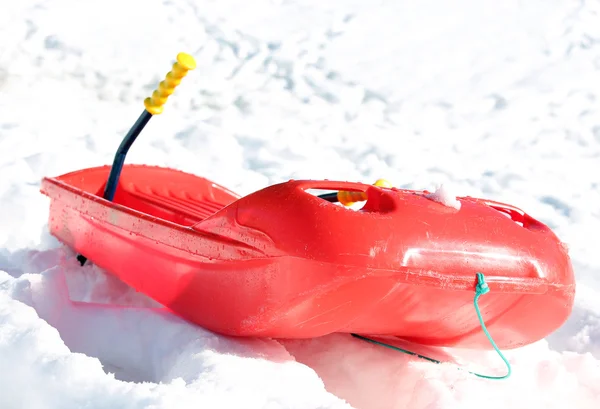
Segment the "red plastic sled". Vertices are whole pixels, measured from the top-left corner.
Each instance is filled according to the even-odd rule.
[[[424,197],[426,192],[384,188],[358,183],[326,181],[291,181],[270,186],[242,198],[209,180],[171,169],[127,164],[123,169],[113,203],[101,197],[111,167],[90,168],[43,180],[42,192],[51,197],[49,223],[51,233],[101,267],[184,318],[210,330],[229,335],[286,338],[310,338],[336,332],[397,336],[418,344],[491,349],[489,342],[482,332],[473,305],[476,272],[484,273],[491,291],[478,302],[488,328],[499,348],[514,348],[540,340],[562,325],[572,310],[575,288],[574,275],[566,249],[548,227],[510,205],[467,197],[460,198],[460,211]],[[369,197],[362,210],[352,210],[312,195],[307,189],[362,191]]]

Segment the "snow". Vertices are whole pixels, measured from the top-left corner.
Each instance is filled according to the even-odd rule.
[[[376,1],[254,0],[251,7],[239,0],[104,1],[83,3],[72,0],[25,0],[0,4],[0,369],[0,408],[269,408],[443,409],[454,408],[596,408],[600,395],[600,260],[595,238],[600,230],[600,107],[600,23],[600,2],[588,0],[479,2],[474,0],[405,2]],[[340,334],[304,341],[244,340],[221,337],[166,314],[152,302],[94,266],[78,267],[72,253],[47,234],[48,200],[38,192],[41,177],[111,162],[120,139],[143,110],[143,100],[163,77],[180,50],[193,54],[199,65],[182,82],[160,116],[154,117],[128,155],[128,162],[170,166],[210,178],[242,194],[291,178],[343,179],[371,183],[382,176],[400,187],[420,189],[449,186],[460,196],[483,197],[514,204],[548,224],[569,247],[578,282],[575,310],[566,324],[548,338],[526,348],[505,352],[514,372],[507,381],[481,380],[447,365],[434,365]],[[487,372],[503,371],[498,355],[473,353],[471,360]]]
[[[452,193],[450,189],[443,184],[442,184],[435,188],[437,189],[433,193],[425,195],[425,197],[440,203],[445,206],[453,208],[460,211],[461,205],[460,200],[457,200],[456,195]]]

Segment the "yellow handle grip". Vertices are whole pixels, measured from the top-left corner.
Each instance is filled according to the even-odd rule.
[[[187,72],[196,68],[196,63],[194,59],[191,55],[182,52],[177,55],[177,61],[173,64],[172,69],[166,76],[164,80],[160,82],[158,88],[153,92],[152,96],[145,99],[144,104],[146,109],[150,114],[157,115],[163,112],[164,107],[163,106],[167,101],[169,96],[173,93],[175,89],[180,83],[183,77],[187,76]]]
[[[365,192],[353,191],[339,191],[337,194],[338,201],[345,206],[351,206],[356,202],[363,201],[367,200],[367,195]],[[379,179],[373,184],[376,186],[390,188],[392,187],[392,184],[388,181],[384,179]]]

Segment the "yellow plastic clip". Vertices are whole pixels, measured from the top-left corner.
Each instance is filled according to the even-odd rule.
[[[163,106],[167,101],[168,97],[173,93],[175,89],[180,83],[183,77],[187,76],[187,72],[196,68],[196,63],[193,57],[186,53],[181,52],[177,56],[177,61],[173,64],[172,69],[166,76],[164,80],[160,82],[158,88],[153,92],[152,96],[145,99],[144,104],[146,109],[150,114],[157,115],[163,112],[164,107]]]
[[[357,202],[367,200],[367,195],[365,192],[349,191],[339,191],[337,194],[338,201],[345,206],[350,206]],[[374,184],[375,186],[382,187],[391,188],[392,184],[385,179],[378,179]]]

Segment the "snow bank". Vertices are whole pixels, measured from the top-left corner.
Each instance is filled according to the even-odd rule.
[[[2,371],[0,377],[0,407],[55,408],[79,408],[91,403],[94,408],[148,408],[196,407],[227,408],[235,407],[256,408],[346,408],[350,407],[326,391],[322,382],[313,370],[296,362],[280,344],[266,340],[234,340],[212,334],[157,309],[133,306],[122,308],[98,304],[72,304],[69,298],[65,272],[76,267],[76,261],[64,262],[44,270],[21,274],[18,278],[0,271],[0,367],[14,369]],[[57,251],[49,251],[36,264],[43,268],[48,266],[47,258],[55,259]],[[106,375],[105,370],[116,375]]]
[[[561,353],[550,351],[545,341],[519,350],[506,352],[513,368],[513,375],[506,381],[491,381],[477,378],[450,365],[436,365],[400,354],[383,348],[339,335],[319,340],[284,342],[286,348],[297,360],[310,366],[322,377],[328,390],[346,399],[357,408],[381,409],[420,408],[482,408],[504,409],[508,407],[549,408],[595,408],[600,391],[600,362],[589,354]],[[462,354],[473,362],[468,368],[476,367],[483,373],[505,373],[499,357],[493,353]]]

